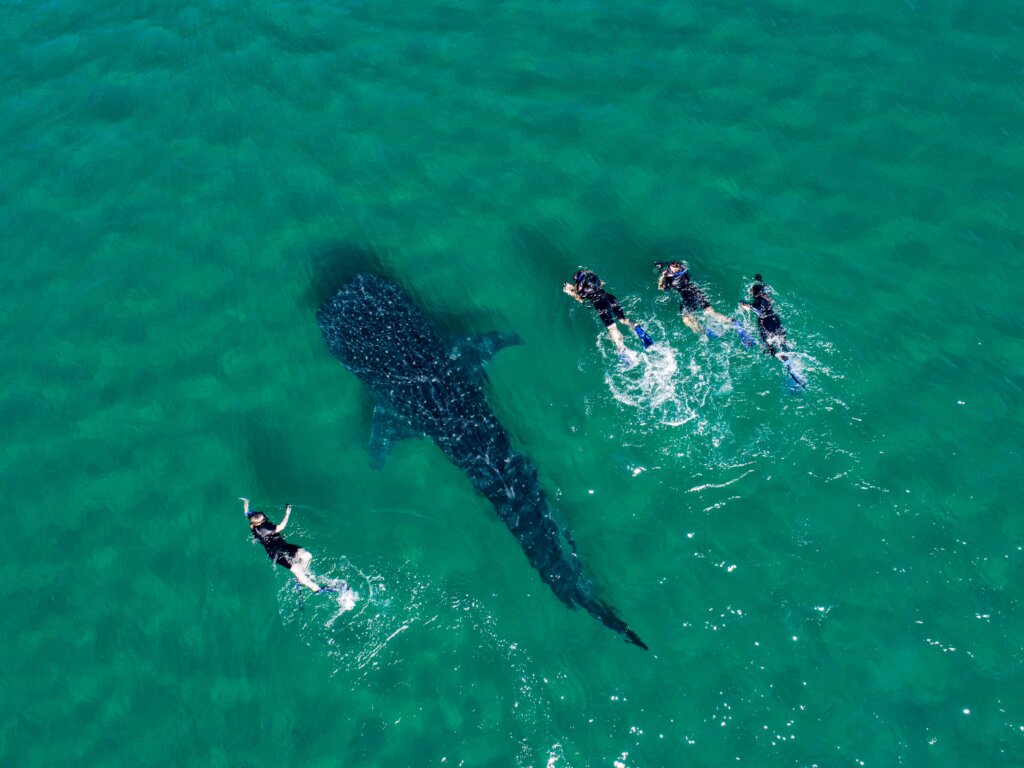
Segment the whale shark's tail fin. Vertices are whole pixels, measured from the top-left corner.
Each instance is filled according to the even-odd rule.
[[[649,649],[646,644],[623,620],[618,617],[610,606],[595,597],[590,597],[579,600],[579,604],[589,613],[610,629],[624,636],[627,641],[645,650]]]
[[[627,628],[624,634],[628,641],[633,644],[636,645],[645,650],[649,650],[649,647],[631,630]]]

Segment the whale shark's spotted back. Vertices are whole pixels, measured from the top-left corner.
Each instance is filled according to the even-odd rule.
[[[596,598],[580,567],[571,538],[552,519],[534,467],[514,449],[506,433],[491,410],[483,394],[483,366],[497,350],[520,341],[513,335],[495,333],[444,341],[412,299],[390,280],[362,273],[343,286],[316,311],[325,342],[333,355],[370,387],[376,401],[371,436],[371,461],[379,467],[396,439],[421,435],[430,438],[468,478],[479,492],[490,501],[543,580],[566,605],[583,607],[607,626],[639,646],[647,647],[606,604]]]
[[[347,283],[318,309],[317,318],[329,349],[352,372],[371,383],[403,380],[410,376],[438,374],[438,357],[443,358],[444,345],[432,328],[428,320],[406,293],[393,283],[376,275],[360,274]]]

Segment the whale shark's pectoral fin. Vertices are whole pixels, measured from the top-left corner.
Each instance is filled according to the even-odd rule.
[[[484,367],[497,352],[507,347],[522,344],[522,339],[514,333],[495,332],[485,333],[456,338],[451,345],[451,357],[460,362],[467,373],[482,383]]]
[[[383,467],[387,457],[390,453],[394,442],[408,438],[417,437],[421,434],[411,426],[407,421],[390,409],[379,404],[373,410],[369,445],[370,461],[372,468],[379,470]]]

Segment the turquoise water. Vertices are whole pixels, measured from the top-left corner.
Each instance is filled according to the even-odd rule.
[[[215,2],[178,9],[153,2],[5,2],[0,37],[0,243],[6,287],[0,302],[7,363],[0,374],[0,465],[9,554],[0,566],[6,645],[0,704],[0,765],[342,766],[1016,766],[1024,762],[1024,614],[1016,588],[1024,576],[1024,522],[1019,518],[1024,352],[1015,287],[1024,248],[1024,11],[1018,3],[882,2],[357,3]],[[645,654],[552,597],[483,499],[430,442],[403,441],[380,473],[368,466],[369,399],[363,385],[326,353],[313,314],[326,285],[364,267],[396,278],[446,332],[513,330],[525,341],[492,361],[488,398],[573,532],[588,574],[652,649]],[[736,343],[697,338],[679,324],[673,298],[654,292],[652,260],[683,254],[718,308],[731,312],[756,271],[765,273],[806,369],[808,391],[791,393],[779,364]],[[297,604],[289,579],[249,538],[236,498],[245,494],[270,510],[294,502],[290,539],[310,548],[318,574],[349,580],[361,600],[343,615],[327,596]],[[593,312],[560,294],[560,283],[585,263],[662,342],[637,370],[621,373]]]

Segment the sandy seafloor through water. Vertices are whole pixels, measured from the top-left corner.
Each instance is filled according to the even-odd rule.
[[[883,766],[1018,766],[1024,763],[1024,529],[1020,501],[1024,347],[1019,298],[1024,246],[1024,9],[1015,2],[382,2],[68,2],[0,3],[0,257],[3,263],[0,476],[4,529],[0,764],[7,766],[629,766]],[[444,333],[515,331],[525,344],[499,353],[490,366],[486,397],[518,447],[536,466],[556,517],[572,529],[586,573],[651,648],[644,653],[553,597],[487,503],[429,441],[402,441],[379,472],[366,451],[372,403],[364,386],[327,354],[313,315],[319,296],[344,274],[371,268],[401,284]],[[764,273],[803,365],[807,391],[792,392],[779,363],[744,348],[732,332],[714,341],[683,329],[672,297],[655,292],[652,260],[685,257],[715,306],[731,314],[756,272]],[[237,496],[273,511],[296,504],[288,537],[312,550],[320,577],[348,580],[360,598],[345,614],[325,595],[298,604],[288,576],[249,538]],[[622,373],[593,312],[560,294],[561,283],[581,264],[593,268],[659,342],[635,370]]]

